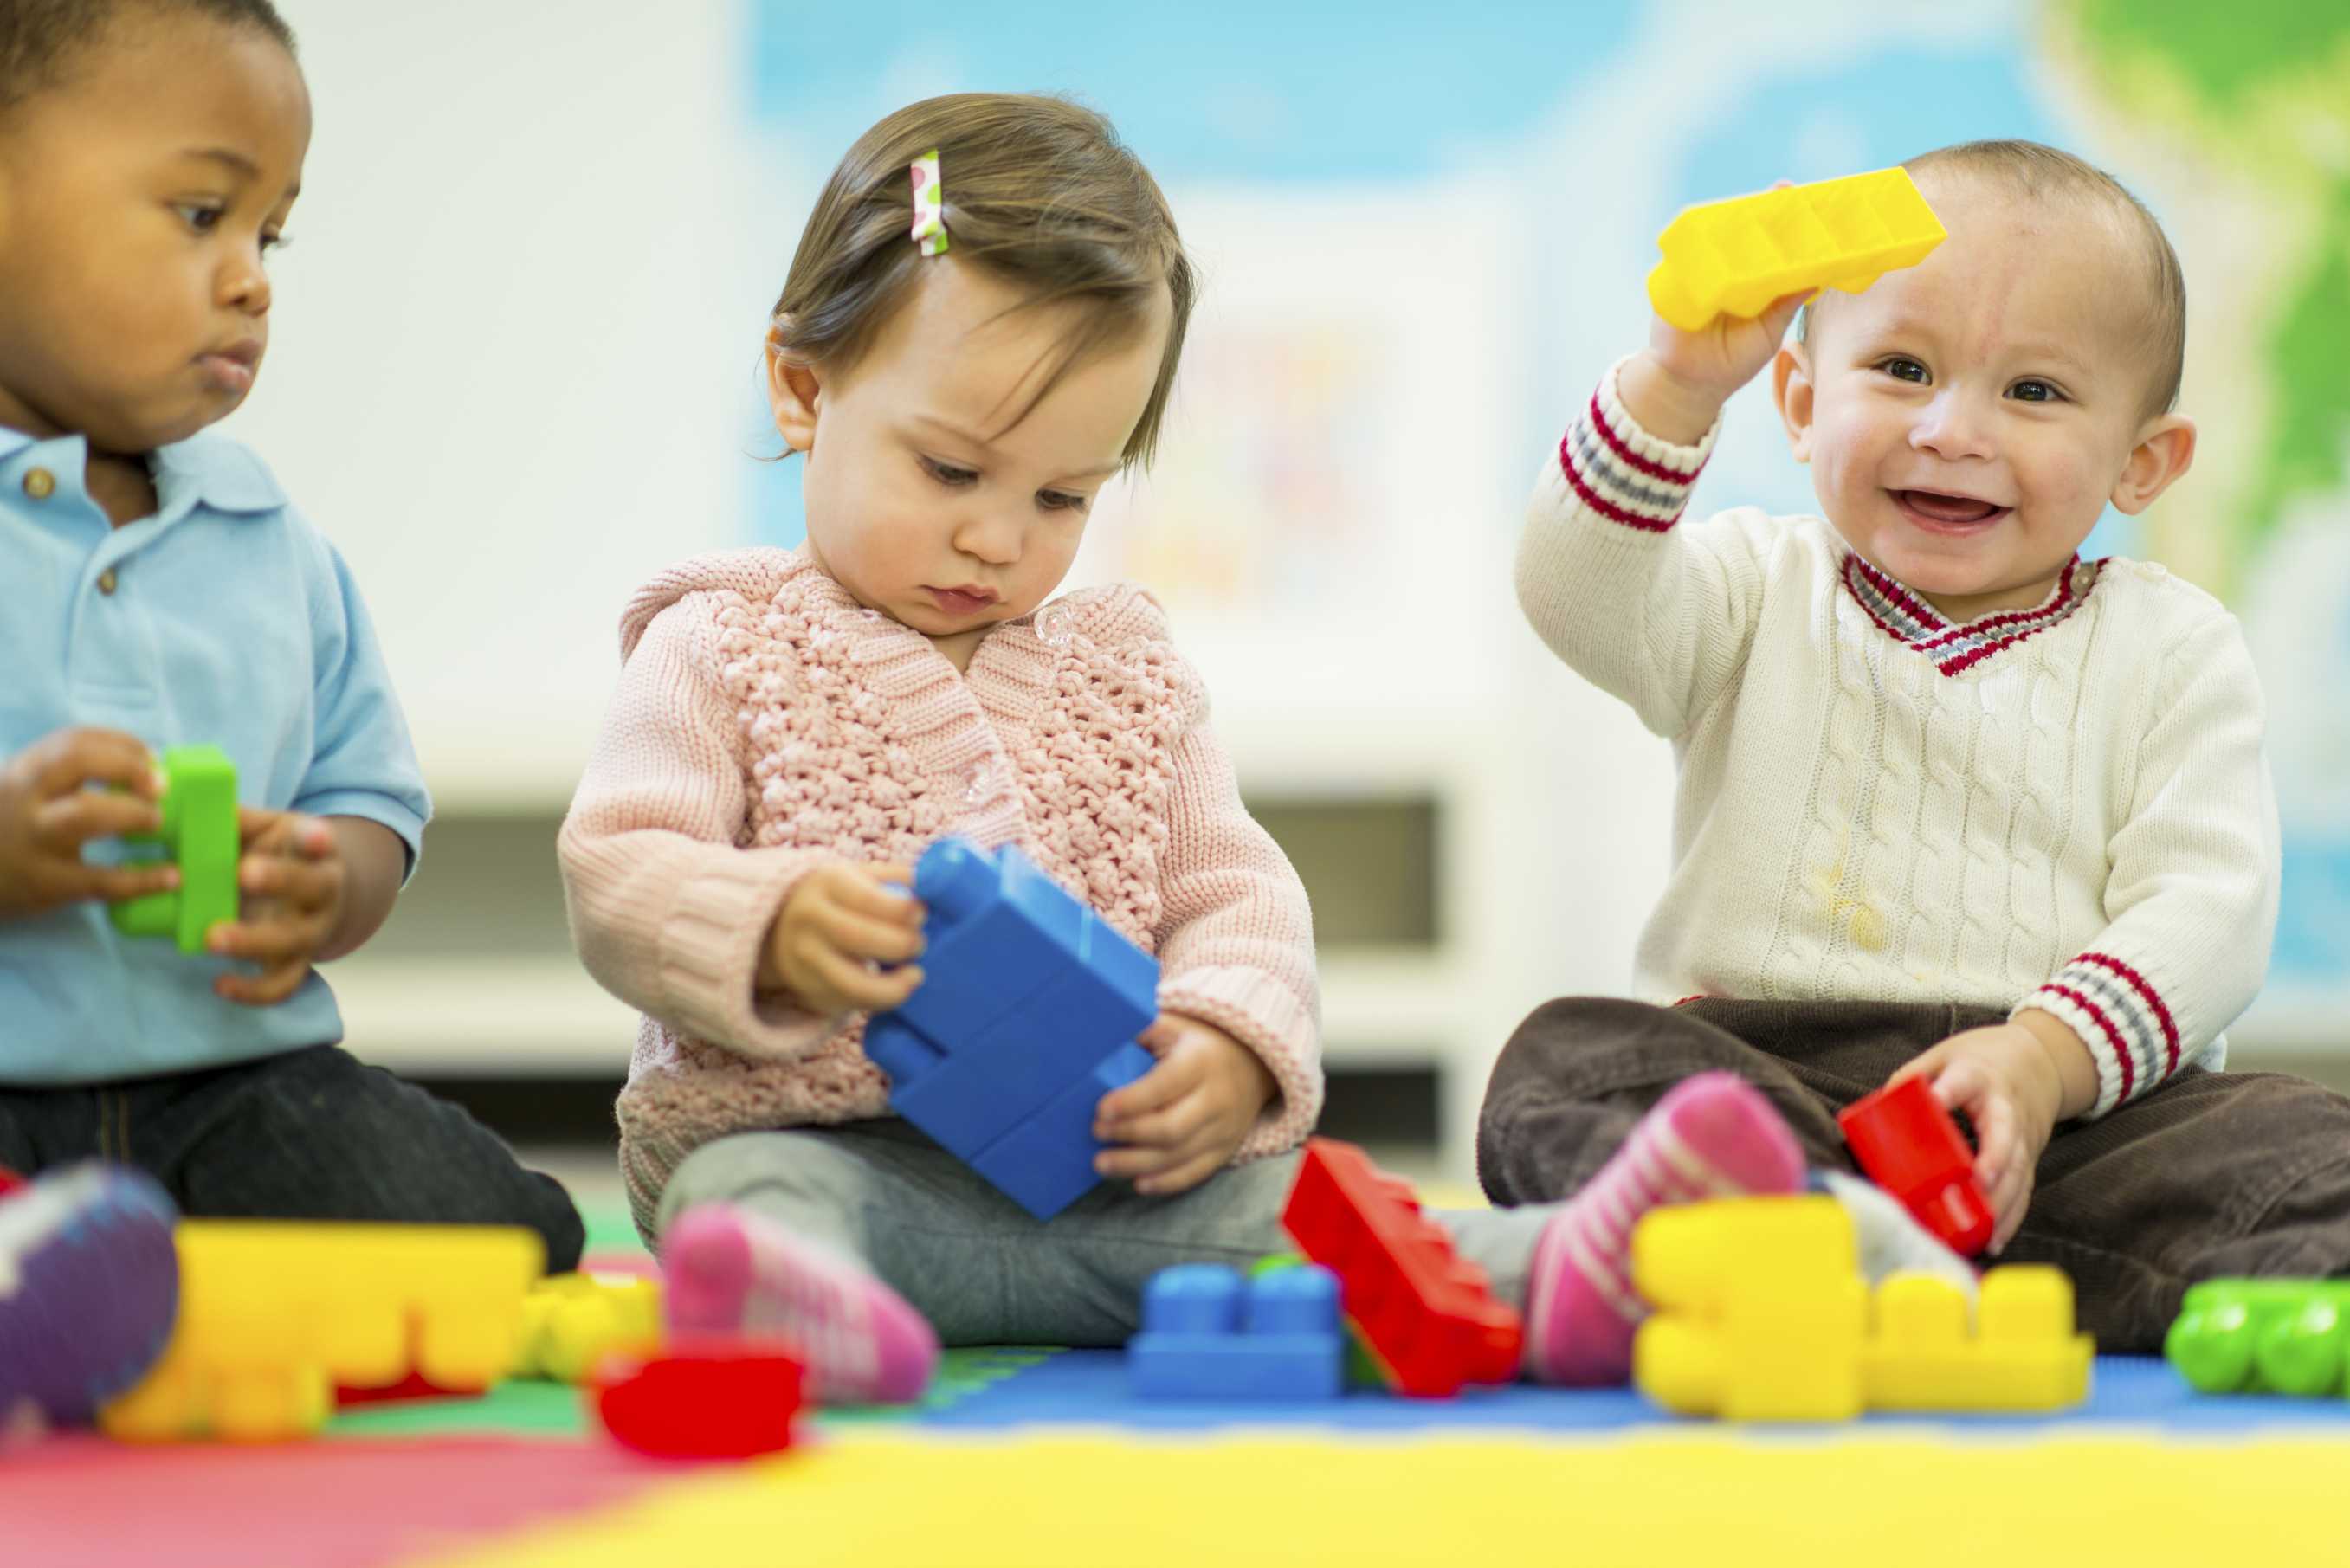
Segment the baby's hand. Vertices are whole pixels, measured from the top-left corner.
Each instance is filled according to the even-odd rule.
[[[18,753],[0,770],[0,919],[34,915],[68,903],[92,900],[114,902],[169,890],[178,885],[178,871],[168,864],[133,864],[112,867],[90,867],[81,859],[82,846],[89,840],[159,831],[161,786],[154,760],[141,742],[120,732],[82,728],[54,732]]]
[[[906,892],[892,892],[889,886],[910,887],[913,872],[904,865],[868,866],[843,860],[821,865],[800,879],[773,922],[763,943],[757,981],[760,989],[787,991],[806,1010],[824,1015],[856,1010],[884,1011],[901,1004],[922,983],[923,972],[910,961],[922,953],[923,906]]]
[[[1702,329],[1687,333],[1653,316],[1648,348],[1625,365],[1617,391],[1628,413],[1648,432],[1675,444],[1690,445],[1700,441],[1729,398],[1772,362],[1797,310],[1816,290],[1787,295],[1773,302],[1761,317],[1751,319],[1720,314]]]
[[[271,1006],[290,997],[307,977],[317,955],[339,927],[344,909],[345,868],[339,843],[325,820],[292,812],[240,807],[239,919],[214,925],[205,939],[210,952],[262,964],[259,975],[224,974],[215,979],[214,991],[224,999],[249,1006]]]
[[[2064,1098],[2064,1078],[2047,1044],[2021,1023],[2008,1023],[1965,1031],[1937,1044],[1892,1075],[1889,1085],[1924,1075],[1944,1106],[1968,1114],[1979,1142],[1975,1171],[1996,1217],[1991,1251],[2002,1251],[2023,1219],[2033,1187],[2037,1164],[2061,1116]]]
[[[1277,1090],[1274,1078],[1255,1054],[1229,1034],[1197,1019],[1164,1012],[1139,1038],[1160,1056],[1157,1066],[1137,1081],[1104,1096],[1097,1108],[1094,1136],[1113,1147],[1097,1157],[1096,1169],[1103,1177],[1131,1179],[1139,1193],[1173,1196],[1201,1183],[1229,1161]]]

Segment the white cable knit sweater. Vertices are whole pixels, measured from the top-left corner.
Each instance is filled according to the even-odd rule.
[[[1758,999],[1942,1002],[2046,1010],[2066,1021],[2095,1057],[2101,1092],[2092,1116],[2154,1089],[2187,1064],[2223,1064],[2222,1030],[2251,1002],[2264,975],[2276,920],[2280,853],[2273,793],[2262,752],[2263,697],[2238,622],[2214,598],[2153,565],[2116,558],[2073,566],[2043,605],[1955,625],[1854,554],[1825,520],[1740,509],[1676,526],[1714,434],[1694,448],[1664,443],[1638,427],[1617,399],[1612,370],[1539,479],[1516,564],[1520,603],[1552,650],[1674,743],[1679,769],[1671,874],[1638,950],[1638,987],[1660,1002],[1697,994]]]

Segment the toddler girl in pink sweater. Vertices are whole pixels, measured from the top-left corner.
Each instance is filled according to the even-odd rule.
[[[868,130],[836,171],[806,228],[766,342],[775,426],[805,463],[806,545],[688,560],[649,583],[623,616],[621,685],[559,843],[575,937],[588,969],[645,1015],[619,1110],[624,1172],[639,1224],[663,1256],[674,1322],[691,1327],[784,1332],[800,1342],[819,1399],[911,1398],[946,1343],[1122,1344],[1151,1272],[1181,1262],[1247,1262],[1284,1246],[1278,1215],[1323,1095],[1310,910],[1294,870],[1243,806],[1197,676],[1174,649],[1159,604],[1130,585],[1052,597],[1070,565],[1099,488],[1155,448],[1195,288],[1159,186],[1097,114],[1053,98],[962,95],[911,105]],[[1160,1017],[1141,1037],[1157,1067],[1099,1105],[1102,1187],[1041,1225],[888,1109],[889,1080],[860,1050],[864,1017],[901,1002],[921,981],[921,909],[902,887],[922,848],[948,834],[1022,850],[1161,963]],[[1647,1202],[1799,1181],[1794,1146],[1752,1090],[1718,1077],[1660,1106],[1596,1194],[1622,1225]],[[1442,1216],[1500,1294],[1528,1308],[1528,1371],[1544,1376],[1560,1363],[1564,1293],[1590,1289],[1565,1254],[1586,1244],[1565,1208]]]

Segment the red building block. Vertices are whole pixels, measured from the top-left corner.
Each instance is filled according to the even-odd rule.
[[[1991,1239],[1995,1220],[1973,1172],[1973,1158],[1952,1119],[1922,1075],[1862,1098],[1840,1113],[1838,1120],[1859,1165],[1872,1179],[1900,1200],[1926,1228],[1966,1258],[1978,1255]]]
[[[1484,1272],[1457,1256],[1445,1231],[1422,1216],[1408,1184],[1379,1173],[1361,1149],[1332,1139],[1310,1140],[1283,1216],[1284,1226],[1307,1257],[1335,1272],[1341,1282],[1347,1313],[1401,1393],[1444,1398],[1470,1383],[1505,1384],[1516,1376],[1523,1336],[1519,1314],[1492,1298]]]
[[[615,1362],[593,1387],[590,1397],[603,1425],[619,1443],[658,1458],[743,1458],[785,1449],[792,1446],[794,1419],[801,1405],[803,1366],[778,1341],[710,1337],[675,1343],[663,1355],[638,1362]]]

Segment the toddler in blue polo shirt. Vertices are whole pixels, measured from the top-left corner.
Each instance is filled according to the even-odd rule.
[[[356,950],[381,924],[418,854],[430,804],[368,615],[342,560],[241,446],[198,432],[236,409],[254,382],[267,342],[272,289],[264,265],[295,202],[312,119],[290,32],[267,0],[8,0],[0,6],[0,1164],[33,1174],[93,1157],[143,1167],[189,1215],[523,1224],[544,1235],[552,1271],[575,1265],[582,1228],[567,1195],[462,1112],[344,1053],[335,997],[311,965]],[[116,933],[107,902],[171,887],[174,872],[122,862],[117,840],[156,826],[160,748],[216,743],[236,765],[241,805],[240,917],[213,929],[206,955]]]

